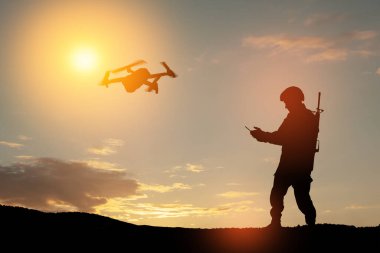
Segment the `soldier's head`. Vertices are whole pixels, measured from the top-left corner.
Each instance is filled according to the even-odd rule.
[[[304,97],[304,95],[301,89],[295,86],[292,86],[287,88],[281,93],[280,97],[280,101],[282,101],[285,103],[285,107],[289,110],[289,112],[296,110],[298,108],[303,105]]]

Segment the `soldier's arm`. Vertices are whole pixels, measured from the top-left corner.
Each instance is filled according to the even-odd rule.
[[[285,136],[286,123],[286,119],[285,119],[280,126],[277,131],[271,132],[266,132],[259,130],[261,131],[260,136],[258,139],[258,141],[266,142],[277,145],[283,145]]]

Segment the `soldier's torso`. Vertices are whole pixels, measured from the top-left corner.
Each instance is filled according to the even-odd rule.
[[[296,113],[289,113],[281,127],[281,133],[283,141],[282,148],[282,152],[279,165],[276,173],[283,173],[310,174],[312,170],[315,151],[316,129],[316,122],[315,115],[308,109],[304,108]]]

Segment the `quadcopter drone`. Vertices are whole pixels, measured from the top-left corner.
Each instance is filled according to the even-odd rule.
[[[112,70],[106,72],[104,77],[100,84],[108,88],[109,84],[121,82],[125,88],[126,92],[132,93],[143,85],[147,85],[148,87],[145,91],[150,92],[155,91],[156,95],[158,92],[158,82],[161,77],[165,76],[169,76],[173,78],[178,77],[169,67],[165,62],[161,62],[161,63],[167,71],[165,72],[153,74],[150,73],[147,68],[140,68],[136,70],[132,70],[132,67],[142,64],[147,63],[143,60],[140,60],[133,63],[123,67]],[[115,73],[126,70],[130,74],[124,77],[120,77],[109,79],[110,73]]]

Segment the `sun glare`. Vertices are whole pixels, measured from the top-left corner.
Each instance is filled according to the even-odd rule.
[[[89,71],[93,69],[95,67],[96,63],[96,56],[95,52],[90,49],[82,48],[81,49],[77,49],[73,54],[72,58],[72,62],[76,70],[81,71]]]

